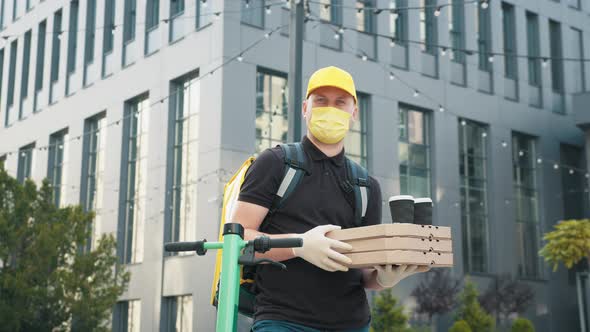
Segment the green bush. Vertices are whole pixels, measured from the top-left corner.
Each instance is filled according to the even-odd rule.
[[[460,296],[460,305],[456,314],[455,320],[462,320],[466,321],[473,331],[482,332],[489,332],[494,330],[494,320],[492,316],[485,312],[481,307],[478,301],[478,292],[474,283],[467,280],[463,291]]]
[[[404,331],[407,327],[408,318],[403,311],[403,307],[399,305],[397,300],[391,292],[391,288],[380,292],[380,294],[376,297],[372,313],[372,318],[371,326],[373,331]]]
[[[511,328],[511,332],[533,332],[535,331],[534,326],[530,320],[523,318],[517,318],[513,323]]]
[[[449,330],[449,332],[472,332],[472,330],[466,321],[462,320],[458,320],[460,321],[456,321]]]

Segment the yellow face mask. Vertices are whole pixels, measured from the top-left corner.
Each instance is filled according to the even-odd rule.
[[[312,135],[321,142],[327,144],[334,144],[340,142],[345,136],[349,130],[351,114],[334,107],[314,107],[311,111],[311,119],[309,122],[309,129]]]

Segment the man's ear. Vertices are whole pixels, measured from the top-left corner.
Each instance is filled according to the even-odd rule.
[[[355,122],[359,120],[359,110],[357,106],[355,104],[355,106],[352,117]]]
[[[305,99],[304,101],[303,99],[302,110],[302,117],[305,118],[307,111],[307,99]]]

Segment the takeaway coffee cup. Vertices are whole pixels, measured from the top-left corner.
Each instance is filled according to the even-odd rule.
[[[413,223],[414,217],[414,198],[409,195],[397,195],[389,198],[389,203],[390,211],[393,223]]]
[[[416,198],[414,201],[414,212],[413,223],[421,225],[432,225],[432,198]]]

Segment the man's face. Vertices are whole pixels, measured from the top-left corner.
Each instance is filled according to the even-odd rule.
[[[352,122],[357,120],[358,109],[355,104],[354,99],[350,94],[343,90],[335,87],[321,87],[314,90],[304,102],[302,111],[307,125],[309,128],[309,122],[311,119],[312,113],[311,111],[313,107],[334,107],[351,114],[351,128],[352,126]]]

